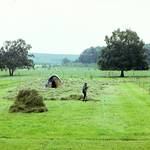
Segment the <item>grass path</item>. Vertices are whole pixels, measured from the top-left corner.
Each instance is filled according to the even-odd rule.
[[[121,84],[109,86],[109,87],[105,89],[104,94],[101,95],[101,101],[97,102],[90,102],[84,103],[80,101],[46,101],[49,110],[47,113],[35,114],[20,114],[22,113],[14,114],[9,114],[8,109],[12,102],[10,101],[0,101],[0,149],[7,150],[42,150],[40,149],[47,150],[53,149],[58,150],[73,150],[87,150],[112,149],[116,150],[120,149],[129,150],[137,149],[141,150],[146,149],[150,149],[150,96],[145,90],[141,88],[137,85],[133,83],[121,83]]]
[[[134,84],[130,83],[126,83],[118,86],[115,93],[112,95],[110,95],[110,99],[108,101],[108,95],[104,103],[105,115],[105,123],[103,124],[108,125],[109,130],[112,130],[113,136],[114,138],[114,134],[116,131],[117,138],[122,139],[132,140],[145,139],[150,139],[150,127],[149,129],[150,121],[150,97],[147,93],[146,91]],[[112,125],[110,127],[109,124],[110,124]]]

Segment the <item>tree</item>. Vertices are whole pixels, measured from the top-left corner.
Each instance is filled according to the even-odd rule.
[[[148,58],[148,63],[150,66],[150,44],[145,44],[144,48],[146,48],[147,58],[148,56],[147,60]]]
[[[96,63],[97,63],[98,57],[100,53],[101,49],[101,47],[91,47],[87,49],[82,52],[79,57],[78,62],[85,64]]]
[[[5,68],[3,58],[4,52],[1,48],[0,51],[0,69],[3,70]]]
[[[112,33],[111,37],[106,36],[105,39],[107,46],[102,50],[101,55],[99,58],[98,64],[102,70],[121,70],[121,77],[124,77],[124,71],[133,69],[134,70],[141,70],[148,69],[148,65],[147,58],[146,50],[144,47],[144,42],[141,40],[140,39],[136,32],[132,31],[128,29],[125,31],[120,31],[120,28]]]
[[[65,57],[64,59],[63,57],[62,64],[62,65],[66,65],[70,63],[71,63],[71,59],[70,61],[69,59]]]
[[[28,69],[34,66],[33,61],[32,59],[29,59],[29,57],[33,57],[33,55],[29,55],[28,52],[31,48],[31,45],[27,44],[26,43],[24,40],[20,39],[12,41],[5,41],[3,45],[0,50],[0,67],[1,71],[3,69],[8,69],[9,71],[9,75],[12,76],[14,75],[14,71],[18,68],[26,68]]]

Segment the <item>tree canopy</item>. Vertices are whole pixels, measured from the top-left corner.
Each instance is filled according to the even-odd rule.
[[[71,59],[70,61],[66,56],[64,59],[63,57],[62,64],[63,65],[69,65],[67,64],[71,63]]]
[[[147,58],[148,56],[147,60],[148,58],[148,63],[150,66],[150,44],[145,44],[144,48],[146,48]]]
[[[141,40],[140,39],[136,32],[133,31],[128,29],[124,31],[120,31],[120,29],[118,29],[114,31],[110,37],[106,36],[105,39],[105,41],[107,45],[101,52],[101,56],[99,58],[98,64],[101,69],[104,70],[121,70],[121,77],[124,77],[124,71],[127,70],[141,70],[148,69],[148,65],[147,58],[146,50],[144,47],[144,42]]]
[[[12,41],[5,41],[3,45],[0,50],[0,68],[1,70],[6,69],[10,70],[9,71],[9,75],[12,76],[13,76],[14,72],[17,68],[26,68],[30,69],[29,68],[34,66],[33,61],[34,60],[28,58],[33,56],[31,55],[29,55],[28,52],[31,48],[31,45],[27,44],[26,43],[24,40],[20,39]]]
[[[78,62],[85,64],[96,63],[97,63],[98,57],[100,54],[100,52],[102,48],[100,47],[91,47],[87,49],[82,52],[79,57]]]

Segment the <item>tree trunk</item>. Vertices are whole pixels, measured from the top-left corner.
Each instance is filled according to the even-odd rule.
[[[121,72],[120,77],[124,77],[124,70],[121,70]]]
[[[15,75],[14,74],[15,69],[13,69],[9,68],[9,75],[11,76]]]

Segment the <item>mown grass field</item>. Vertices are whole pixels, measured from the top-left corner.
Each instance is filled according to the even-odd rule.
[[[96,69],[82,68],[64,68],[56,67],[58,68],[29,70],[18,70],[14,77],[7,76],[7,72],[0,72],[0,149],[7,150],[85,150],[98,150],[102,149],[111,150],[146,150],[150,149],[150,75],[150,71],[131,71],[125,73],[127,77],[123,78],[116,77],[121,73],[116,71],[110,72],[103,72]],[[44,113],[9,113],[8,110],[11,104],[12,104],[19,89],[24,89],[26,88],[32,88],[37,89],[44,99],[49,111]],[[44,86],[48,78],[51,74],[55,74],[59,75],[63,82],[63,85],[57,89],[46,89]],[[81,95],[81,89],[84,82],[87,82],[89,86],[88,95],[88,101],[84,102],[76,99],[76,96]]]

